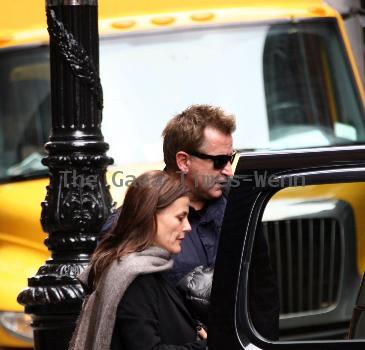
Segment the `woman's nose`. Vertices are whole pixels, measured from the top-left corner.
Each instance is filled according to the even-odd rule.
[[[184,223],[183,230],[184,232],[188,232],[191,231],[191,226],[187,218],[185,218]]]

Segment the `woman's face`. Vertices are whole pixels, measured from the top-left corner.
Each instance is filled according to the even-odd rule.
[[[157,225],[157,232],[154,240],[154,244],[169,251],[172,254],[178,254],[181,250],[181,243],[185,236],[186,232],[190,231],[191,227],[187,218],[189,207],[189,198],[185,196],[176,200],[170,205],[157,213],[156,217]]]

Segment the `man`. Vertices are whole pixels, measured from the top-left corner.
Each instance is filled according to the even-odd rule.
[[[190,190],[190,209],[188,217],[192,229],[182,242],[182,250],[174,259],[174,264],[171,274],[172,281],[176,283],[189,272],[198,266],[214,266],[218,245],[220,232],[226,204],[225,192],[232,173],[232,164],[235,154],[233,148],[232,134],[236,128],[234,116],[224,113],[220,108],[206,105],[193,105],[171,119],[163,131],[163,148],[166,171],[178,174]],[[266,338],[274,340],[278,339],[279,307],[278,293],[275,277],[272,271],[266,242],[262,234],[257,236],[254,247],[250,275],[250,299],[249,299],[251,318],[257,331]]]
[[[214,265],[226,201],[223,193],[230,178],[233,174],[231,164],[234,158],[232,135],[235,129],[235,121],[233,116],[225,114],[220,108],[204,105],[193,105],[170,120],[163,132],[163,143],[164,159],[166,166],[166,172],[178,174],[190,191],[190,203],[189,220],[192,227],[191,233],[186,236],[182,243],[182,251],[174,260],[174,267],[171,274],[172,280],[176,283],[189,272],[199,265],[208,266]]]

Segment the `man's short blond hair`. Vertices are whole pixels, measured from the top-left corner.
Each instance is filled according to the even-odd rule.
[[[204,131],[206,127],[214,128],[226,135],[230,135],[235,131],[236,125],[234,116],[226,113],[219,107],[207,105],[192,105],[179,114],[173,117],[168,123],[164,129],[162,134],[163,138],[163,144],[164,160],[168,170],[177,170],[176,159],[176,153],[180,151],[190,152],[199,151],[204,141]]]

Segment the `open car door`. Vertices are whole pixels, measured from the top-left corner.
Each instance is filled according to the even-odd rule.
[[[365,191],[358,190],[365,181],[365,146],[352,146],[262,153],[241,153],[229,194],[216,262],[211,297],[211,314],[208,333],[209,349],[297,349],[365,349],[365,339],[348,340],[349,324],[364,270],[360,252],[365,247],[364,232],[358,232],[365,217]],[[258,269],[252,256],[257,239],[264,239],[277,287],[280,320],[277,340],[271,340],[262,335],[254,324],[255,312],[250,306],[254,296],[251,274]],[[346,199],[349,194],[358,196],[360,208],[355,210]]]

